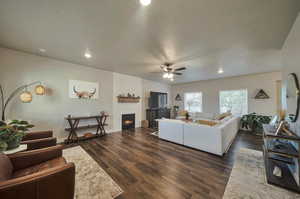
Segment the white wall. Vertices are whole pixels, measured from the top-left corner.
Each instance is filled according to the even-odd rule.
[[[300,58],[299,54],[300,50],[300,16],[298,16],[288,37],[287,38],[283,48],[283,61],[284,65],[283,70],[283,99],[282,97],[283,105],[283,109],[286,109],[286,86],[287,78],[289,73],[296,73],[298,77],[299,80],[300,78]],[[294,125],[294,131],[296,131],[300,136],[300,118],[298,118],[298,122]]]
[[[46,58],[6,49],[0,48],[0,79],[5,91],[6,96],[19,86],[39,80],[48,88],[47,96],[39,96],[33,95],[33,99],[32,103],[25,104],[20,102],[18,95],[13,101],[7,111],[7,118],[20,118],[31,121],[36,125],[35,130],[44,130],[53,129],[57,137],[64,137],[68,134],[63,129],[68,125],[64,119],[69,114],[77,116],[98,114],[102,111],[106,111],[110,115],[112,115],[113,107],[112,99],[113,81],[113,73],[101,70],[94,69],[78,65]],[[99,94],[99,99],[95,100],[88,100],[70,99],[68,94],[69,80],[81,80],[95,82],[99,82],[100,93]],[[108,129],[112,129],[112,120],[108,119]]]
[[[276,81],[281,79],[281,72],[273,72],[271,73],[266,73],[243,76],[228,78],[219,79],[213,80],[200,81],[186,84],[179,84],[172,86],[171,92],[172,94],[173,105],[179,105],[183,110],[183,102],[179,103],[175,101],[175,96],[179,93],[183,99],[185,92],[194,92],[198,91],[202,92],[203,96],[203,112],[212,113],[219,113],[219,91],[224,90],[229,90],[248,89],[248,113],[255,112],[260,114],[271,115],[276,114],[277,106],[277,102]],[[253,99],[260,89],[263,89],[270,97],[270,99],[260,100]]]
[[[118,103],[117,96],[121,94],[123,94],[127,95],[127,93],[134,94],[138,96],[142,97],[142,79],[140,78],[122,74],[116,73],[114,73],[113,76],[114,87],[113,92],[113,101],[114,105],[113,106],[114,126],[114,130],[116,131],[120,131],[121,129],[121,115],[123,114],[127,114],[134,113],[135,115],[135,124],[136,128],[141,126],[142,114],[142,102],[136,103]]]
[[[150,91],[168,93],[169,100],[168,101],[170,107],[171,97],[171,86],[169,85],[156,82],[126,75],[118,73],[114,73],[113,77],[114,85],[114,91],[113,98],[114,106],[113,104],[114,126],[114,130],[118,132],[121,128],[121,115],[123,114],[136,113],[136,127],[141,127],[141,121],[146,119],[146,110],[148,107],[148,99],[150,95]],[[141,97],[140,103],[117,103],[117,96],[120,94],[128,94],[127,93],[134,94]]]
[[[149,102],[145,95],[151,91],[165,91],[170,92],[170,86],[132,76],[120,74],[69,63],[12,50],[0,48],[0,82],[4,88],[6,96],[19,86],[40,80],[47,88],[47,96],[34,96],[32,103],[25,104],[20,102],[16,96],[7,110],[7,118],[13,119],[18,118],[32,121],[36,126],[34,130],[45,130],[52,129],[58,138],[66,137],[67,133],[64,130],[68,125],[64,119],[67,115],[83,116],[97,114],[101,111],[106,111],[110,116],[107,129],[109,131],[117,131],[121,129],[121,113],[127,113],[136,112],[136,126],[139,127],[145,114],[146,104]],[[99,99],[95,100],[88,100],[70,99],[68,95],[68,84],[69,80],[79,80],[95,82],[99,82],[100,90]],[[126,94],[129,92],[141,97],[141,102],[137,104],[125,103],[117,103],[117,96],[120,94]]]

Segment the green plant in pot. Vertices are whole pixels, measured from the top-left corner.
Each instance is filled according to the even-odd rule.
[[[272,117],[270,116],[259,115],[255,113],[249,113],[251,114],[244,115],[241,119],[240,123],[242,129],[245,129],[250,130],[255,133],[261,134],[263,130],[263,124],[267,124],[270,123]]]
[[[25,132],[29,130],[31,128],[35,126],[31,124],[30,125],[27,121],[13,120],[8,122],[0,121],[0,151],[3,151],[13,149],[18,147],[19,146],[22,139],[25,134]]]

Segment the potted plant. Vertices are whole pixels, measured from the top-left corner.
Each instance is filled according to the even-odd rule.
[[[270,123],[271,119],[271,117],[270,116],[258,115],[256,113],[253,113],[245,115],[241,118],[241,128],[244,129],[251,131],[255,133],[261,134],[261,133],[263,130],[263,124],[267,124]]]
[[[0,121],[0,151],[8,150],[13,149],[19,147],[20,143],[22,139],[25,134],[25,132],[29,130],[31,128],[35,126],[30,124],[26,121],[12,120],[13,121],[3,122],[5,121]]]

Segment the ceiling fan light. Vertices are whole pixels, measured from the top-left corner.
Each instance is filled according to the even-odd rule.
[[[163,76],[163,78],[168,78],[169,77],[168,73],[164,73]]]
[[[171,73],[169,74],[169,78],[173,79],[174,75],[175,74]]]
[[[223,68],[220,68],[218,71],[219,74],[223,74],[224,72]]]
[[[143,6],[147,6],[151,4],[151,0],[140,0],[140,2]]]

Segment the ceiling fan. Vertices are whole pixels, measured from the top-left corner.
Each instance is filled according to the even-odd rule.
[[[179,71],[183,71],[186,70],[186,67],[174,68],[173,69],[174,63],[166,62],[165,63],[161,65],[161,69],[163,70],[163,78],[166,78],[172,80],[170,81],[174,81],[174,76],[177,75],[182,75],[182,72]]]

